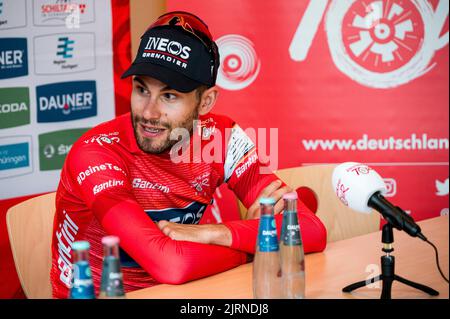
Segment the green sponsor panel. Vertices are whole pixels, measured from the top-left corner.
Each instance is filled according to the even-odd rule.
[[[42,171],[62,169],[65,159],[73,144],[76,140],[90,128],[80,128],[78,129],[64,130],[41,134],[38,138],[39,142],[39,148],[40,170]]]
[[[0,129],[9,128],[24,125],[30,124],[30,118],[29,87],[18,87],[16,88],[0,88]]]

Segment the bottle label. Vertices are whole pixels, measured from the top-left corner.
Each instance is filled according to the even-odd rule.
[[[279,250],[279,246],[278,242],[276,225],[275,220],[273,216],[262,216],[260,219],[260,223],[258,240],[259,250],[261,252],[275,252]]]
[[[123,280],[123,276],[120,267],[120,262],[118,258],[112,257],[107,257],[104,259],[103,266],[101,286],[101,292],[107,297],[115,297],[124,296]]]
[[[282,230],[281,239],[285,245],[291,246],[298,245],[302,245],[301,235],[300,228],[298,221],[297,212],[289,211],[285,211],[283,214],[283,223]]]
[[[88,262],[82,261],[83,262],[78,262],[73,265],[74,269],[73,276],[73,285],[71,289],[70,296],[73,299],[86,299],[95,298],[95,295],[93,283],[90,266]]]

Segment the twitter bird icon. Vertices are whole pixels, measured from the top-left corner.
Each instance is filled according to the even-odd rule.
[[[435,184],[436,186],[437,191],[436,195],[440,196],[444,196],[449,194],[449,178],[448,178],[443,182],[436,180]]]

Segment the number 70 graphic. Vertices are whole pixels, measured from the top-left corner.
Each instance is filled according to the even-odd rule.
[[[311,0],[299,24],[289,47],[290,56],[295,61],[301,62],[306,60],[313,41],[317,33],[320,24],[324,18],[328,44],[333,61],[339,70],[360,84],[370,87],[381,89],[393,88],[407,83],[423,75],[433,68],[435,64],[430,65],[435,52],[448,44],[449,38],[448,32],[440,36],[443,27],[448,16],[449,4],[448,0],[440,0],[435,11],[427,0]]]

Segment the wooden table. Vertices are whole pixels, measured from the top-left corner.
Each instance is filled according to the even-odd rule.
[[[328,244],[325,252],[306,255],[306,297],[311,299],[326,298],[380,298],[381,290],[381,283],[372,287],[359,288],[350,294],[342,292],[342,288],[357,281],[365,280],[377,275],[381,272],[380,263],[380,257],[384,254],[381,250],[381,232],[376,232]],[[395,273],[405,278],[428,286],[438,291],[440,295],[436,297],[432,297],[420,291],[395,281],[392,288],[392,299],[405,298],[449,298],[449,286],[439,274],[435,260],[435,254],[433,248],[428,244],[417,238],[413,238],[405,233],[394,230],[394,239]],[[253,298],[252,289],[252,264],[249,263],[219,274],[181,285],[170,285],[164,284],[127,293],[127,298],[194,299],[248,299]],[[449,216],[443,216],[419,222],[423,234],[438,247],[441,268],[448,279],[449,272],[448,262],[449,258]]]

